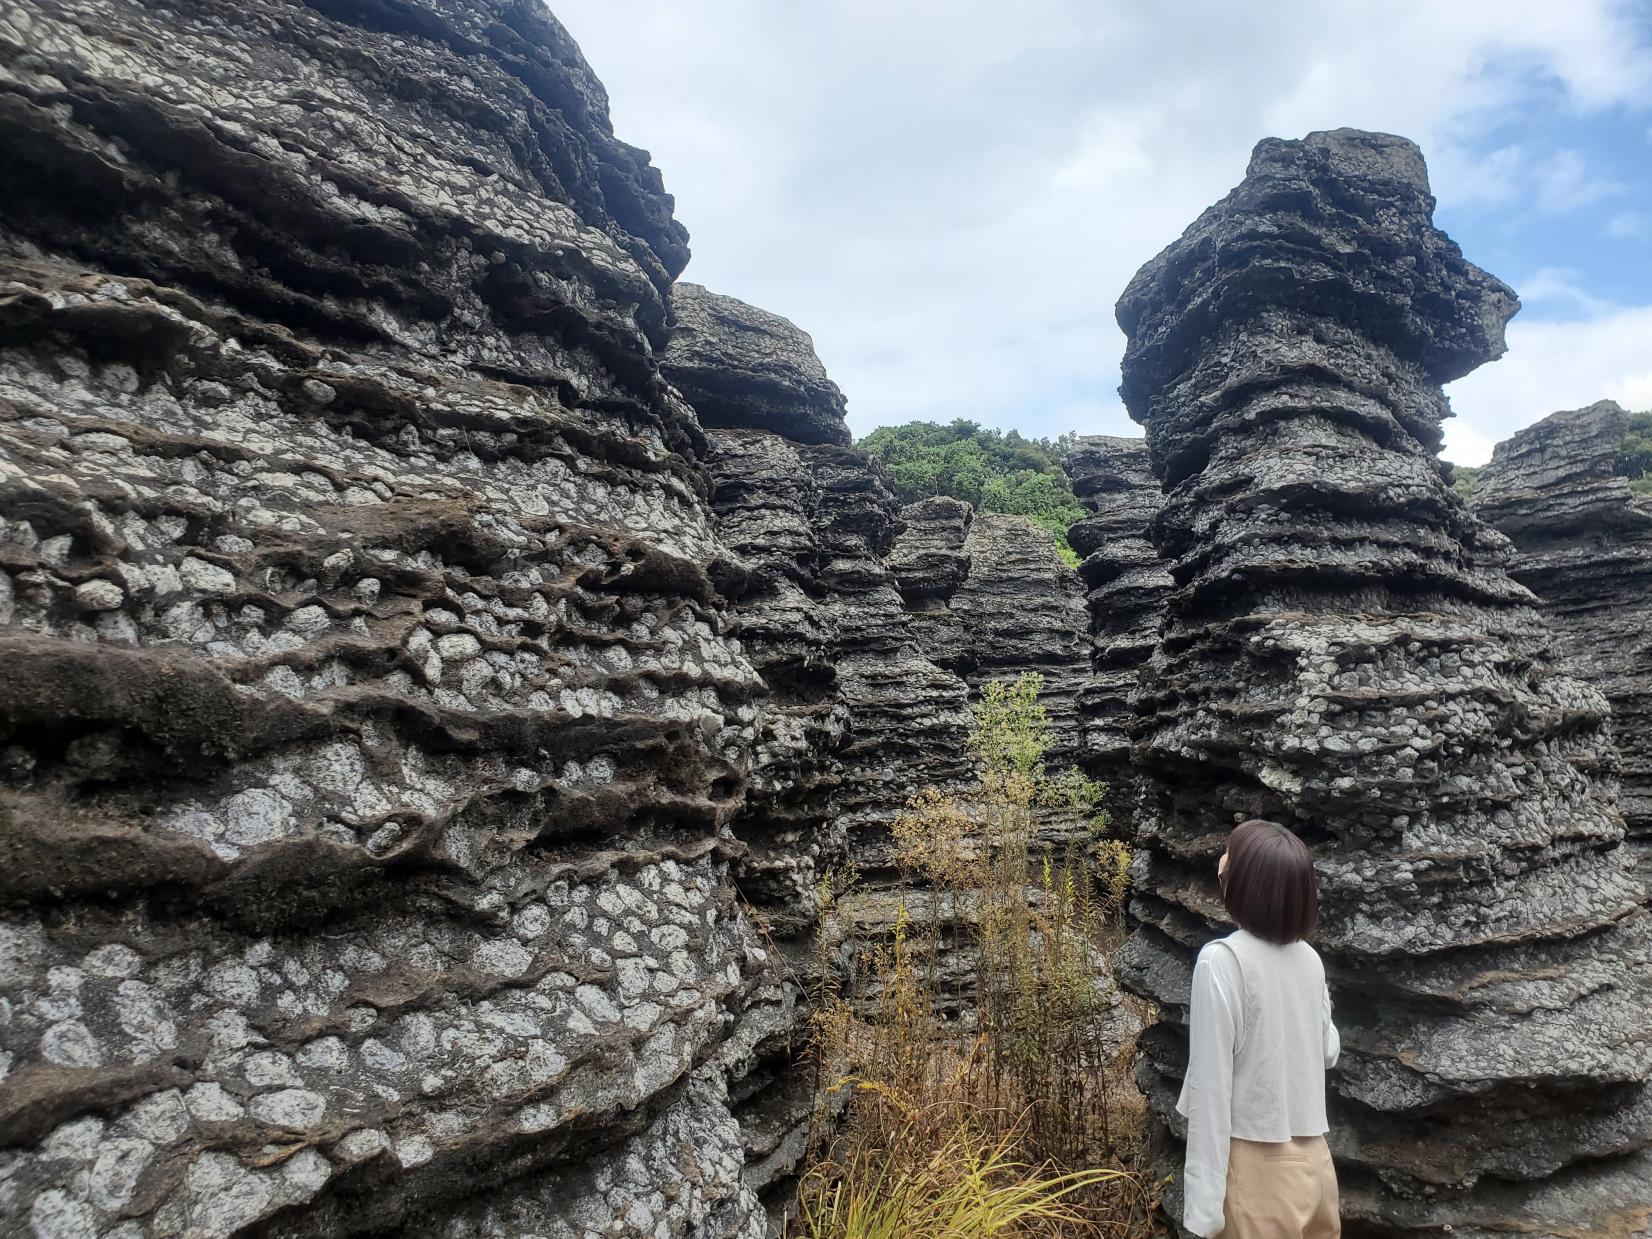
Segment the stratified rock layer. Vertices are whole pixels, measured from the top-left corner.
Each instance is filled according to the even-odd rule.
[[[1038,674],[1044,683],[1039,697],[1051,724],[1050,764],[1061,766],[1077,763],[1082,751],[1075,703],[1087,680],[1087,620],[1079,579],[1061,558],[1048,531],[1026,517],[975,511],[967,502],[938,495],[901,508],[902,529],[887,559],[907,608],[909,625],[918,644],[931,659],[964,678],[974,695],[989,681],[1012,682],[1023,674]]]
[[[7,875],[0,898],[0,1231],[51,1236],[761,1234],[729,1088],[793,1016],[726,873],[765,687],[724,627],[718,588],[735,570],[712,525],[697,419],[657,374],[670,279],[686,260],[685,237],[647,157],[611,136],[603,92],[563,30],[532,0],[160,0],[147,3],[0,3],[0,164],[27,171],[0,194],[0,835]]]
[[[708,459],[720,537],[734,551],[729,629],[768,687],[768,700],[757,726],[745,803],[731,825],[746,849],[735,870],[736,881],[805,982],[818,971],[817,896],[822,881],[842,882],[852,852],[869,877],[886,866],[887,825],[913,791],[930,781],[957,782],[964,768],[965,684],[926,656],[909,629],[894,576],[883,561],[900,527],[896,502],[880,469],[848,443],[841,405],[804,333],[783,319],[730,298],[685,285],[672,291],[679,326],[661,360],[662,371],[684,385],[708,427]],[[807,1010],[794,1004],[791,1019],[756,1047],[756,1064],[737,1091],[737,1112],[746,1144],[746,1180],[780,1213],[805,1146],[814,1079],[805,1062]],[[820,400],[823,383],[836,403]]]
[[[1078,573],[1087,590],[1091,640],[1091,673],[1077,695],[1077,712],[1082,733],[1081,761],[1088,773],[1110,785],[1115,814],[1130,814],[1133,781],[1129,765],[1131,698],[1139,671],[1156,647],[1167,597],[1174,586],[1169,569],[1152,544],[1150,526],[1162,503],[1161,487],[1153,473],[1145,440],[1095,436],[1081,439],[1063,463],[1076,496],[1090,514],[1068,529],[1069,544],[1083,557]]]
[[[989,681],[1013,681],[1023,674],[1037,674],[1042,680],[1040,699],[1049,721],[1051,742],[1047,757],[1052,766],[1075,765],[1081,748],[1076,703],[1088,673],[1088,620],[1081,581],[1059,554],[1050,533],[1026,517],[983,512],[976,515],[963,548],[970,564],[969,575],[950,601],[964,633],[964,660],[961,670],[976,693]]]
[[[687,282],[674,288],[672,349],[661,365],[666,376],[694,406],[705,427],[765,429],[798,442],[847,446],[853,441],[844,419],[845,401],[840,389],[829,379],[808,335],[783,318]]]
[[[1568,670],[1599,688],[1612,706],[1612,729],[1619,753],[1620,805],[1645,874],[1652,875],[1652,495],[1636,491],[1616,472],[1629,415],[1614,402],[1604,401],[1582,409],[1556,413],[1498,445],[1491,462],[1482,471],[1470,505],[1477,515],[1509,536],[1518,548],[1509,571],[1538,595],[1551,624],[1555,647]]]
[[[1165,631],[1138,688],[1135,762],[1150,786],[1138,832],[1132,938],[1120,955],[1121,980],[1160,1004],[1161,1022],[1144,1036],[1141,1079],[1156,1115],[1173,1127],[1192,953],[1223,926],[1214,873],[1226,830],[1243,815],[1285,820],[1316,846],[1324,910],[1316,942],[1327,959],[1345,1050],[1332,1082],[1333,1134],[1350,1234],[1637,1234],[1652,1217],[1652,938],[1623,838],[1601,695],[1550,666],[1548,632],[1529,592],[1506,574],[1507,540],[1472,518],[1445,485],[1434,456],[1446,407],[1439,386],[1498,354],[1515,298],[1433,227],[1425,167],[1413,144],[1385,135],[1340,131],[1258,145],[1244,182],[1135,277],[1118,306],[1128,340],[1122,391],[1167,491],[1154,536],[1175,577]]]

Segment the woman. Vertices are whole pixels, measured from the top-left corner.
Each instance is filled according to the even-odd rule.
[[[1321,959],[1305,940],[1317,923],[1318,899],[1310,849],[1289,830],[1271,821],[1249,820],[1234,828],[1217,868],[1225,907],[1240,928],[1200,950],[1192,981],[1189,1063],[1177,1109],[1188,1121],[1184,1222],[1195,1235],[1225,1239],[1328,1239],[1341,1234],[1337,1183],[1326,1142],[1325,1069],[1335,1064],[1340,1050]]]

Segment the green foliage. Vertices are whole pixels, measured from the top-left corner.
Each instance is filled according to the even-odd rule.
[[[1471,499],[1477,488],[1481,471],[1479,467],[1474,467],[1452,464],[1452,489],[1465,501]]]
[[[1627,478],[1632,489],[1642,493],[1652,493],[1652,411],[1629,414],[1627,431],[1620,448],[1616,469],[1616,473]]]
[[[1076,567],[1078,558],[1066,541],[1066,528],[1085,515],[1058,463],[1078,436],[1068,432],[1054,440],[1025,438],[1016,431],[1000,432],[961,418],[948,425],[922,421],[877,428],[859,442],[860,447],[884,465],[895,484],[897,496],[906,503],[940,494],[968,501],[981,510],[1025,516],[1052,533],[1063,560]]]

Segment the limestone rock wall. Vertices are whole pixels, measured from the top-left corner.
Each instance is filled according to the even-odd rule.
[[[1159,483],[1152,470],[1145,439],[1094,436],[1082,439],[1062,463],[1077,497],[1090,514],[1069,528],[1068,541],[1083,558],[1078,571],[1085,588],[1090,621],[1091,672],[1077,694],[1076,710],[1082,734],[1081,760],[1089,775],[1110,784],[1114,816],[1126,837],[1132,830],[1135,782],[1129,766],[1131,699],[1138,673],[1156,646],[1167,598],[1174,584],[1167,564],[1161,560],[1151,538],[1151,524],[1163,502]]]
[[[920,647],[937,663],[961,676],[976,694],[984,683],[1036,672],[1044,679],[1040,699],[1048,714],[1052,730],[1051,764],[1078,764],[1084,748],[1079,730],[1077,701],[1087,682],[1087,619],[1080,581],[1058,554],[1049,533],[1025,517],[975,511],[964,501],[938,495],[901,508],[902,529],[887,560],[908,610],[908,622]]]
[[[1158,1119],[1173,1129],[1192,953],[1224,926],[1214,876],[1224,834],[1238,816],[1267,815],[1287,822],[1316,847],[1324,910],[1316,942],[1327,962],[1345,1049],[1332,1081],[1333,1135],[1350,1235],[1638,1234],[1652,1221],[1652,933],[1626,848],[1601,694],[1555,670],[1549,631],[1530,592],[1507,574],[1508,540],[1472,517],[1445,484],[1435,456],[1446,406],[1439,386],[1497,355],[1515,298],[1433,227],[1424,161],[1412,143],[1385,135],[1340,131],[1258,144],[1244,182],[1134,277],[1118,306],[1128,341],[1122,391],[1166,492],[1154,537],[1175,579],[1164,631],[1137,689],[1135,763],[1151,786],[1138,832],[1132,936],[1118,962],[1124,983],[1160,1004],[1160,1022],[1144,1036],[1140,1078]]]
[[[1556,413],[1498,445],[1492,461],[1482,471],[1471,505],[1476,514],[1510,537],[1517,549],[1509,571],[1541,598],[1557,651],[1568,671],[1596,686],[1612,705],[1612,728],[1619,755],[1620,805],[1644,873],[1652,877],[1652,496],[1634,491],[1615,471],[1629,416],[1615,402],[1603,401],[1582,409]]]
[[[1037,673],[1042,679],[1040,698],[1050,721],[1052,741],[1048,758],[1053,767],[1077,764],[1081,747],[1076,701],[1088,675],[1088,621],[1080,579],[1060,557],[1050,533],[1025,517],[986,512],[977,514],[963,548],[970,563],[970,574],[950,602],[964,629],[966,656],[963,673],[974,691],[990,680],[1012,680],[1025,673]]]
[[[730,626],[769,689],[744,806],[732,827],[747,849],[735,869],[737,881],[803,977],[818,967],[814,898],[821,878],[853,865],[858,885],[842,906],[861,933],[876,936],[891,928],[903,902],[914,917],[933,911],[927,900],[914,900],[889,851],[888,827],[912,794],[925,786],[960,788],[970,779],[967,698],[986,680],[1039,671],[1057,742],[1052,761],[1073,761],[1079,747],[1074,702],[1087,670],[1086,618],[1078,578],[1059,559],[1048,533],[1021,518],[975,513],[968,503],[938,497],[898,509],[883,470],[846,442],[842,398],[821,369],[808,336],[781,318],[690,284],[672,291],[676,324],[661,363],[663,375],[689,395],[707,432],[720,536],[736,554]],[[787,1062],[803,1049],[802,1009],[797,1032],[768,1059],[775,1095],[751,1094],[752,1163],[765,1165],[763,1187],[780,1190],[791,1167],[782,1151],[796,1150],[807,1097],[783,1082],[798,1078]],[[944,962],[954,994],[966,991],[974,965],[966,927],[952,926]]]
[[[751,846],[741,876],[749,895],[795,925],[809,921],[817,879],[850,855],[868,872],[884,868],[884,828],[918,786],[956,782],[964,774],[965,684],[931,657],[930,633],[909,623],[894,557],[902,516],[882,469],[847,442],[841,396],[825,377],[808,336],[782,318],[684,283],[673,298],[694,329],[675,332],[661,362],[666,377],[691,392],[710,441],[715,506],[725,541],[734,547],[743,581],[735,588],[733,626],[774,696],[754,765],[753,792],[735,828]]]
[[[852,858],[869,888],[888,883],[887,826],[911,792],[929,781],[956,781],[964,772],[965,684],[929,658],[908,625],[894,576],[884,560],[900,527],[898,507],[880,469],[847,444],[842,397],[826,378],[807,335],[782,318],[690,284],[679,284],[672,295],[678,324],[661,359],[663,374],[691,397],[707,432],[714,505],[721,539],[733,550],[729,628],[769,690],[754,745],[745,803],[731,827],[746,848],[734,876],[805,989],[821,965],[817,894],[823,879],[842,881]],[[794,1005],[792,1022],[757,1048],[757,1066],[736,1092],[747,1148],[747,1180],[779,1208],[806,1143],[813,1077],[802,1058],[807,1042],[806,1009]]]
[[[658,376],[670,283],[688,253],[657,172],[609,131],[604,93],[566,34],[534,0],[160,0],[0,3],[0,164],[15,170],[0,201],[0,832],[8,880],[0,888],[0,1231],[48,1235],[550,1235],[762,1232],[730,1093],[792,1017],[772,960],[736,903],[728,872],[766,689],[725,622],[722,590],[739,575],[708,504],[707,446],[692,411]]]

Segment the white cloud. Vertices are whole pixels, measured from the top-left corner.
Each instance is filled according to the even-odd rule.
[[[1492,444],[1557,410],[1579,408],[1604,398],[1614,399],[1632,410],[1652,408],[1652,306],[1608,307],[1591,316],[1570,321],[1512,320],[1508,330],[1509,354],[1446,388],[1458,418],[1447,423],[1446,456],[1459,463],[1477,465],[1490,458]]]
[[[1536,205],[1542,212],[1556,214],[1571,211],[1625,191],[1624,185],[1591,171],[1584,156],[1576,150],[1562,149],[1549,154],[1536,168],[1534,176],[1537,192]]]
[[[1652,213],[1645,211],[1632,209],[1618,213],[1607,223],[1607,235],[1617,238],[1652,239]]]
[[[1479,466],[1490,460],[1497,440],[1491,438],[1471,424],[1459,419],[1446,422],[1443,448],[1441,454],[1444,458],[1458,464]]]
[[[1537,305],[1558,303],[1565,308],[1591,315],[1600,315],[1612,309],[1611,303],[1588,293],[1580,284],[1580,273],[1572,268],[1542,267],[1525,280],[1517,281],[1515,287],[1523,306],[1529,309]]]
[[[653,151],[691,235],[695,257],[685,276],[790,317],[811,333],[824,362],[846,392],[857,433],[886,422],[964,416],[1035,432],[1122,430],[1115,391],[1122,342],[1111,307],[1134,271],[1237,182],[1256,139],[1348,124],[1406,134],[1423,144],[1442,205],[1579,205],[1606,183],[1579,155],[1484,138],[1542,90],[1550,105],[1579,112],[1652,102],[1652,51],[1635,39],[1628,11],[1616,0],[1366,4],[1363,0],[1283,0],[1263,7],[1202,0],[1151,6],[1116,0],[1028,0],[1009,8],[982,0],[822,0],[796,5],[763,0],[552,0],[609,90],[616,133]],[[1599,310],[1571,296],[1573,314]]]
[[[1443,181],[1450,186],[1450,201],[1459,206],[1490,206],[1507,204],[1516,200],[1525,184],[1531,164],[1526,149],[1517,143],[1498,148],[1484,155],[1474,155],[1455,146],[1447,146],[1443,155],[1436,154],[1431,161],[1431,179],[1437,191]]]

